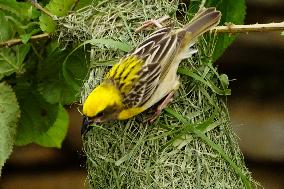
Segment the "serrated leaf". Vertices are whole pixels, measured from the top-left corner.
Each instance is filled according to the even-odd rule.
[[[63,141],[67,133],[68,127],[68,114],[65,109],[61,106],[59,106],[59,108],[57,118],[54,124],[50,127],[48,131],[42,134],[36,138],[35,143],[45,147],[55,147],[60,148]]]
[[[1,170],[8,157],[10,156],[14,144],[17,125],[20,113],[19,107],[15,94],[10,86],[4,83],[0,83],[0,136],[0,176],[1,174]]]
[[[29,78],[19,77],[17,80],[17,84],[15,87],[15,91],[20,105],[21,113],[21,117],[19,122],[18,131],[16,137],[16,145],[25,145],[36,141],[39,136],[47,132],[54,123],[57,117],[59,105],[57,104],[51,104],[45,101],[44,99],[35,89],[29,82]]]
[[[43,96],[48,102],[53,103],[60,103],[64,105],[74,102],[77,96],[75,96],[79,93],[79,89],[75,89],[70,86],[63,76],[62,69],[62,64],[69,51],[63,51],[58,49],[52,52],[39,67],[37,76],[38,80],[38,89]],[[87,73],[88,69],[88,62],[85,53],[81,50],[71,55],[71,56],[67,63],[67,70],[73,79],[71,80],[81,87],[81,85]]]
[[[45,8],[51,13],[56,16],[65,16],[72,7],[77,0],[51,0],[46,6]],[[51,33],[55,32],[56,28],[56,24],[54,20],[43,12],[39,19],[40,21],[40,27],[44,32]]]
[[[225,23],[242,24],[243,24],[245,18],[246,8],[245,4],[245,0],[229,0],[225,1],[215,0],[208,0],[205,5],[208,7],[212,6],[214,7],[222,13],[222,17],[220,23],[220,25],[224,25]],[[231,35],[227,34],[218,34],[217,39],[217,41],[213,55],[213,59],[214,61],[218,59],[223,53],[228,46],[236,39],[236,36]]]
[[[13,73],[18,72],[18,73],[22,72],[23,64],[25,58],[28,52],[29,52],[30,46],[28,45],[22,44],[24,45],[19,45],[12,48],[1,48],[0,51],[0,79],[1,79],[5,76],[7,76]]]

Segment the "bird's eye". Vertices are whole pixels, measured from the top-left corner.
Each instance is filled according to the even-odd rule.
[[[96,117],[100,117],[104,116],[104,112],[99,112],[96,116]]]

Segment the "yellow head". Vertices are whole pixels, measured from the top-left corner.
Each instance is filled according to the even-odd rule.
[[[103,83],[97,87],[90,93],[85,102],[83,106],[83,114],[89,118],[94,120],[95,121],[100,122],[107,121],[115,119],[118,113],[122,107],[122,98],[120,93],[116,87],[111,83]]]

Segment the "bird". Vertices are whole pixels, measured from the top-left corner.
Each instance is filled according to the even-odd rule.
[[[181,61],[190,57],[198,51],[192,47],[199,36],[218,25],[221,18],[221,12],[214,7],[204,8],[197,13],[188,24],[178,29],[173,29],[170,27],[162,27],[155,31],[135,48],[123,57],[115,64],[110,69],[105,75],[100,84],[94,88],[88,96],[83,104],[83,123],[81,129],[81,136],[88,132],[94,123],[99,123],[117,120],[125,120],[133,117],[148,109],[157,103],[161,102],[156,112],[153,117],[158,117],[162,110],[171,100],[174,93],[179,88],[179,77],[177,73],[178,66]]]

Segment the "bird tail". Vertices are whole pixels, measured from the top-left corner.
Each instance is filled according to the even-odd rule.
[[[211,8],[204,8],[197,13],[192,19],[190,23],[184,26],[183,29],[189,33],[190,33],[190,36],[191,40],[196,38],[219,24],[221,17],[221,12],[216,10],[214,7],[209,7]]]

